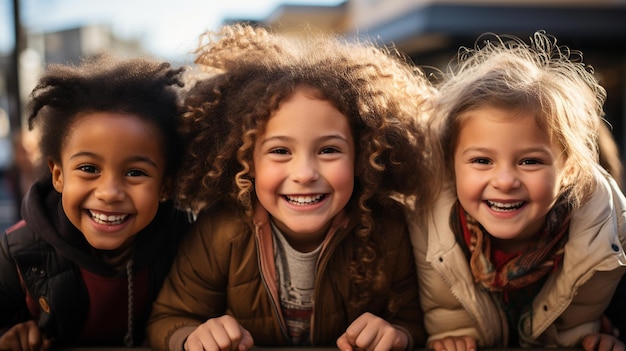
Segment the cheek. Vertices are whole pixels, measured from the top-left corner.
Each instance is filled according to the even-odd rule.
[[[467,165],[458,163],[459,162],[453,162],[452,166],[447,165],[444,171],[450,173],[446,173],[446,176],[451,176],[452,178],[444,180],[449,180],[453,182],[458,186],[460,182],[461,183],[467,182],[468,176],[472,176],[471,169],[467,169]]]
[[[536,198],[541,200],[545,202],[551,202],[556,199],[560,188],[559,181],[556,176],[542,179],[536,179],[534,183],[534,193]]]
[[[353,175],[348,177],[347,174],[346,176],[336,180],[335,184],[335,188],[340,189],[347,195],[351,195],[353,193],[354,187],[354,179]]]
[[[264,167],[261,162],[255,170],[254,184],[255,190],[257,194],[270,191],[273,192],[278,186],[282,180],[280,167]]]
[[[348,165],[344,165],[335,169],[327,176],[329,180],[333,185],[334,188],[342,191],[346,193],[352,194],[354,187],[354,169]]]
[[[555,185],[555,186],[561,188],[565,188],[570,186],[574,184],[576,177],[575,179],[574,171],[570,168],[565,169],[563,168],[557,168],[554,173],[555,181],[554,179]]]
[[[462,200],[470,195],[468,193],[467,181],[466,183],[466,178],[458,178],[457,176],[455,184],[457,196],[460,199],[458,200]]]
[[[456,188],[457,197],[461,203],[465,207],[469,206],[469,201],[480,201],[482,197],[482,193],[484,188],[482,184],[479,179],[474,179],[467,174],[456,178],[455,184]]]

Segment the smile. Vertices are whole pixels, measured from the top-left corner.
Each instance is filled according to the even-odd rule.
[[[323,194],[319,194],[319,195],[297,196],[291,196],[285,195],[285,197],[289,203],[301,206],[314,204],[319,202],[326,196]]]
[[[115,225],[123,223],[129,216],[128,214],[118,215],[108,215],[96,213],[90,210],[89,209],[89,213],[91,217],[96,223],[106,225]]]
[[[511,203],[506,203],[490,201],[486,201],[487,204],[492,210],[497,211],[503,212],[512,211],[516,210],[522,207],[525,203],[524,201],[515,202]]]

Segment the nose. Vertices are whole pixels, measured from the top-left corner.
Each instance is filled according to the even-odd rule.
[[[105,202],[110,203],[122,201],[124,200],[126,194],[124,190],[122,185],[122,181],[119,176],[108,174],[110,175],[102,175],[99,180],[95,192],[95,196],[99,199]]]
[[[319,179],[318,165],[315,161],[314,157],[308,156],[300,156],[296,157],[292,160],[291,175],[292,180],[299,183],[305,184]]]
[[[518,172],[513,166],[500,166],[496,167],[492,176],[491,185],[496,188],[502,191],[510,191],[516,189],[520,187],[521,183]]]

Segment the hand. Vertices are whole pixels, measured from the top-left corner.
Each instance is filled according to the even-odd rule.
[[[467,336],[451,336],[440,339],[434,340],[431,343],[429,348],[435,351],[476,351],[477,347],[476,345],[476,341],[473,337]]]
[[[595,334],[588,334],[583,338],[582,345],[585,351],[625,351],[626,347],[617,337],[607,334],[597,333]]]
[[[35,321],[30,321],[17,324],[0,336],[0,350],[23,351],[45,351],[49,349],[51,345],[51,340],[44,338]]]
[[[619,329],[613,327],[611,320],[605,315],[603,315],[600,320],[600,329],[599,333],[612,335],[618,338],[619,338]]]
[[[216,318],[211,318],[196,328],[187,338],[184,344],[185,351],[245,351],[249,349],[253,346],[254,342],[250,333],[245,329],[231,316],[226,315]]]
[[[404,350],[408,347],[409,337],[405,331],[395,328],[387,321],[370,313],[364,313],[353,322],[347,329],[345,333],[338,338],[336,343],[338,348],[343,351],[352,351],[356,349],[375,351],[381,351],[394,350],[399,351]]]

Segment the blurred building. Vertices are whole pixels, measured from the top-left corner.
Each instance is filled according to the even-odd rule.
[[[346,0],[335,6],[291,5],[288,0],[264,18],[247,21],[243,19],[228,19],[224,22],[246,21],[258,23],[290,35],[310,35],[314,33],[332,33],[351,37],[366,36],[382,44],[393,45],[419,65],[430,66],[443,70],[461,46],[473,46],[478,36],[486,32],[515,35],[526,39],[537,30],[545,30],[559,39],[560,43],[583,52],[586,63],[593,66],[608,94],[605,106],[606,118],[613,127],[612,132],[622,156],[626,153],[626,48],[626,0]],[[0,109],[9,112],[12,130],[21,128],[22,114],[24,101],[47,63],[75,63],[82,57],[109,51],[119,55],[137,56],[145,54],[139,41],[121,40],[115,37],[107,26],[92,25],[55,32],[37,33],[19,33],[17,40],[19,57],[0,56]],[[15,17],[20,17],[16,10]]]
[[[626,146],[626,45],[626,0],[347,0],[337,6],[322,6],[318,7],[287,5],[280,6],[260,23],[282,32],[295,35],[311,28],[319,31],[350,36],[366,36],[386,45],[393,45],[419,65],[432,66],[442,70],[455,55],[460,46],[473,46],[477,38],[484,33],[509,34],[528,39],[536,30],[544,30],[557,37],[561,44],[583,52],[585,62],[593,67],[608,95],[605,106],[606,118],[613,127],[612,131],[622,156]]]

